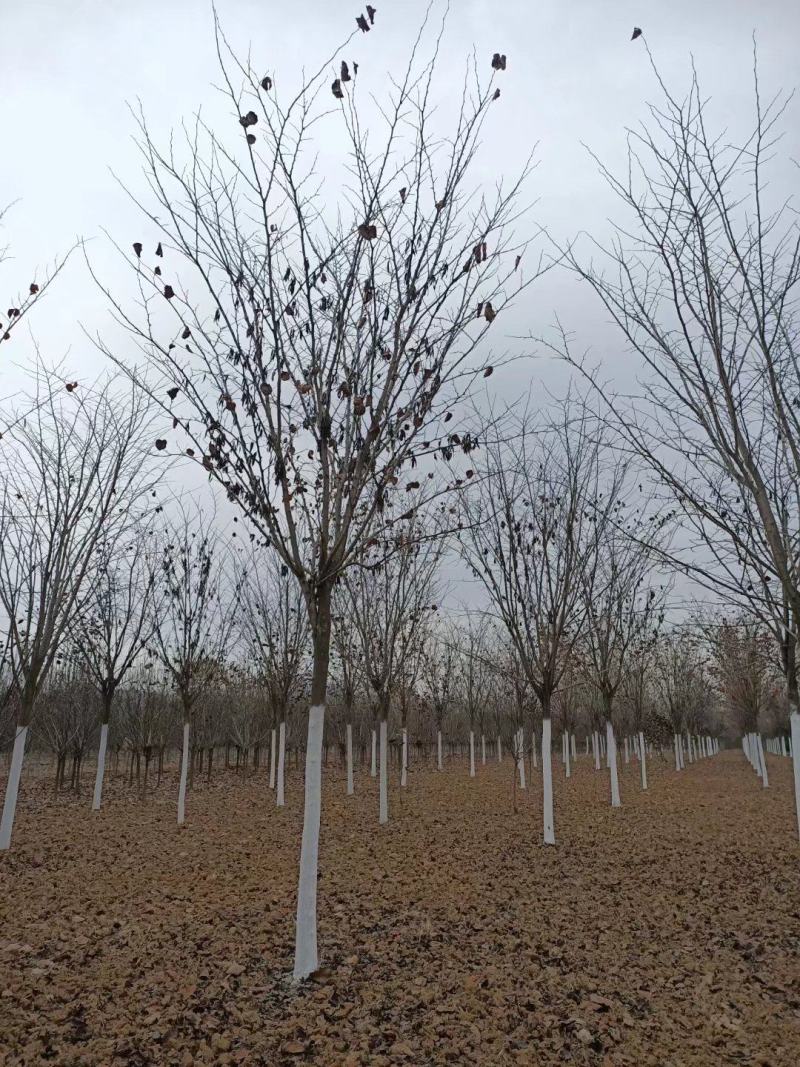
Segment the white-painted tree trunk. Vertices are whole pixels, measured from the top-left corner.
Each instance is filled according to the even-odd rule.
[[[538,769],[537,750],[536,741],[536,737],[535,733],[532,733],[531,742],[531,752],[532,764],[533,768]]]
[[[371,769],[370,773],[373,778],[377,776],[377,734],[375,729],[373,726],[371,733]]]
[[[388,823],[388,723],[386,719],[382,719],[380,723],[379,772],[379,824]]]
[[[800,838],[800,713],[793,710],[790,714],[790,728],[791,734],[789,746],[789,753],[792,758],[797,821],[798,825],[798,834]]]
[[[765,758],[761,734],[759,732],[757,739],[758,755],[760,766],[760,775],[762,779],[762,784],[763,788],[768,788],[769,784],[768,773]]]
[[[352,796],[354,792],[353,769],[352,732],[352,724],[347,722],[346,729],[346,750],[347,772],[347,795]]]
[[[401,787],[405,788],[407,784],[408,756],[408,739],[407,728],[403,726],[402,731],[401,771]]]
[[[442,737],[441,730],[437,730],[437,769],[441,772],[443,769],[442,742]]]
[[[500,764],[502,761],[502,739],[498,734],[497,741],[497,759]]]
[[[526,789],[526,777],[524,753],[524,729],[521,727],[517,730],[515,750],[517,760],[519,779],[519,783],[520,789]]]
[[[11,842],[26,742],[29,726],[17,726],[14,742],[2,813],[0,820],[0,851],[9,849]]]
[[[638,735],[639,752],[641,779],[641,784],[642,790],[647,790],[648,786],[647,782],[646,761],[646,745],[644,739],[643,732],[640,731]]]
[[[760,736],[754,732],[750,734],[749,748],[751,763],[759,778],[762,776],[761,763],[759,755],[759,744]]]
[[[571,753],[572,759],[574,762],[577,758],[577,752],[576,739],[575,734],[571,734]]]
[[[599,735],[597,731],[593,731],[592,738],[595,766],[595,770],[598,771],[601,769],[600,744]]]
[[[624,761],[627,765],[630,761],[630,752],[629,739],[627,735],[624,738]]]
[[[686,751],[688,758],[689,765],[694,762],[693,753],[692,739],[691,735],[687,731],[686,738]]]
[[[269,787],[271,790],[275,790],[276,778],[277,744],[277,730],[273,727],[271,731],[270,754]]]
[[[285,803],[285,758],[286,724],[283,720],[279,726],[278,756],[277,773],[276,806],[282,807]]]
[[[486,755],[486,744],[485,735],[481,734],[481,761],[482,765],[486,765],[487,760]]]
[[[565,768],[565,778],[571,778],[570,739],[568,732],[564,736]]]
[[[606,722],[606,740],[610,775],[611,797],[611,807],[617,807],[621,806],[618,775],[616,739],[611,721]]]
[[[551,728],[551,721],[549,717],[544,717],[542,724],[542,770],[543,792],[543,840],[545,845],[555,845],[552,777]]]
[[[183,825],[185,820],[185,804],[187,780],[189,755],[190,725],[187,720],[183,726],[182,756],[181,761],[178,801],[177,822],[179,826]]]
[[[318,968],[317,937],[317,900],[318,860],[321,802],[322,755],[325,705],[310,706],[309,713],[305,769],[304,813],[297,901],[294,976],[295,980],[304,979]]]
[[[92,806],[92,810],[99,810],[101,806],[108,735],[108,723],[102,723],[101,726],[96,772]]]
[[[475,777],[475,756],[474,733],[471,729],[470,731],[469,738],[469,754],[470,760],[469,771],[470,777]]]
[[[679,735],[676,733],[673,738],[674,744],[675,768],[677,772],[681,769],[681,765],[679,749]]]

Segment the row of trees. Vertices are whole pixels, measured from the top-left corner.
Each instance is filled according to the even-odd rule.
[[[623,511],[624,470],[615,472],[610,492],[589,481],[589,491],[558,496],[587,518],[588,550],[574,521],[563,544],[543,493],[538,493],[540,525],[527,523],[531,547],[540,535],[548,551],[525,551],[511,503],[531,514],[525,495],[504,490],[505,465],[464,500],[479,510],[491,499],[495,508],[449,537],[435,529],[401,531],[396,551],[387,559],[369,554],[336,588],[333,600],[332,704],[327,743],[338,746],[348,768],[348,792],[353,790],[353,749],[371,748],[371,765],[380,782],[380,822],[387,822],[390,734],[399,747],[400,786],[406,785],[410,744],[436,745],[440,767],[443,742],[466,744],[473,776],[478,744],[485,763],[487,741],[523,759],[522,737],[543,734],[542,751],[549,751],[545,721],[551,718],[562,737],[602,737],[609,752],[612,804],[619,804],[614,738],[654,740],[721,732],[723,714],[745,735],[769,723],[780,729],[776,674],[766,631],[753,624],[701,618],[689,627],[663,629],[665,583],[656,586],[652,554],[626,532],[638,519],[603,524],[603,518]],[[308,621],[297,585],[273,553],[223,540],[213,520],[183,510],[166,522],[155,509],[117,508],[127,521],[104,527],[60,633],[52,640],[50,666],[39,675],[34,703],[22,706],[34,666],[25,658],[31,635],[11,629],[5,664],[0,742],[10,746],[20,719],[28,730],[38,707],[38,744],[55,752],[57,789],[71,756],[73,786],[100,724],[93,807],[100,808],[109,730],[116,758],[124,746],[147,770],[154,755],[160,766],[181,722],[182,749],[178,820],[184,822],[187,783],[204,756],[209,775],[217,748],[236,749],[236,766],[269,752],[270,778],[281,806],[287,743],[298,747],[297,712],[307,698],[313,668]],[[453,618],[441,611],[441,566],[449,544],[469,562],[478,560],[487,578],[527,575],[532,600],[504,618],[480,608]],[[537,617],[547,589],[570,600],[561,631],[532,626],[523,631],[535,650],[554,648],[555,684],[542,701],[513,624]],[[59,526],[6,546],[16,551],[14,567],[0,572],[0,594],[32,613],[30,589],[48,539],[62,541]],[[570,454],[568,426],[536,438],[548,463]],[[63,569],[43,589],[51,618],[59,597],[73,592],[71,572]],[[523,559],[512,568],[480,548],[489,534]],[[533,470],[557,500],[552,468],[540,460]],[[609,468],[586,450],[595,472]],[[556,450],[551,434],[563,434],[567,446]],[[482,500],[482,485],[496,490]]]
[[[18,707],[0,845],[8,847],[27,735],[44,682],[69,644],[104,697],[96,802],[114,698],[127,673],[147,654],[171,682],[183,719],[179,820],[183,820],[193,726],[201,698],[222,682],[233,637],[244,639],[273,708],[307,698],[304,818],[298,889],[294,976],[303,978],[317,968],[316,897],[325,709],[339,663],[344,707],[366,698],[375,710],[385,820],[388,717],[393,700],[407,749],[409,713],[420,691],[441,720],[460,687],[474,767],[475,727],[491,686],[477,665],[487,659],[520,722],[535,707],[541,718],[545,843],[555,842],[550,760],[553,717],[597,707],[610,762],[613,803],[618,802],[615,725],[632,693],[636,708],[672,676],[668,715],[683,725],[704,706],[700,690],[690,689],[681,640],[659,653],[667,570],[692,575],[774,638],[785,682],[800,806],[800,715],[796,673],[798,432],[794,294],[800,263],[797,218],[780,206],[770,214],[763,175],[783,103],[757,104],[754,131],[738,148],[709,134],[697,84],[684,101],[666,95],[642,133],[631,137],[631,165],[624,180],[607,177],[635,218],[604,251],[614,270],[604,275],[573,245],[546,261],[520,236],[530,162],[508,183],[476,180],[481,136],[499,99],[505,61],[470,65],[448,129],[436,105],[436,59],[442,42],[425,24],[409,62],[378,107],[360,100],[357,75],[335,79],[331,109],[327,78],[339,51],[296,91],[232,53],[218,24],[217,45],[230,114],[216,125],[199,119],[162,151],[140,115],[139,140],[151,194],[137,201],[160,238],[152,260],[138,238],[122,256],[130,263],[135,297],[112,292],[95,273],[122,331],[97,345],[133,382],[133,401],[121,404],[103,387],[85,399],[81,383],[45,384],[27,421],[4,444],[0,582],[8,626],[9,699]],[[482,401],[497,321],[546,268],[566,265],[592,286],[649,372],[633,407],[575,357],[566,333],[553,345],[588,381],[586,402],[567,404],[556,424]],[[152,511],[153,453],[196,465],[222,493],[258,557],[224,582],[211,522],[173,526],[165,538],[131,524],[131,513]],[[486,609],[451,642],[440,627],[428,658],[418,650],[437,602],[433,580],[445,537],[484,592]],[[151,561],[131,587],[131,609],[110,623],[90,598],[104,587],[89,570],[104,557],[113,573],[127,552]],[[314,144],[329,131],[335,150],[320,186]],[[40,473],[34,490],[19,474],[29,464]]]

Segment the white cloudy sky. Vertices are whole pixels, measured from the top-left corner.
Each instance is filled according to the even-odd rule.
[[[743,130],[752,109],[752,34],[757,36],[764,94],[793,87],[798,79],[797,43],[800,38],[800,4],[795,0],[638,0],[452,0],[439,83],[445,110],[449,87],[459,88],[465,61],[473,49],[488,75],[492,51],[506,52],[509,63],[481,164],[487,177],[513,172],[535,143],[539,164],[529,190],[536,201],[533,217],[562,241],[583,230],[601,235],[617,209],[581,142],[586,142],[614,167],[623,161],[625,127],[638,123],[658,91],[641,41],[630,42],[632,26],[641,25],[666,81],[679,92],[687,85],[693,55],[716,126]],[[38,267],[84,237],[98,271],[114,285],[125,286],[125,277],[102,232],[105,227],[124,248],[147,233],[135,208],[111,175],[113,171],[138,192],[143,188],[127,103],[140,99],[156,133],[163,134],[201,106],[213,109],[216,68],[210,4],[205,0],[0,0],[0,109],[2,113],[0,204],[14,201],[0,244],[9,243],[14,259],[0,267],[0,304],[28,285]],[[238,48],[252,47],[254,67],[271,72],[282,85],[297,83],[303,66],[314,68],[354,27],[358,4],[317,0],[294,4],[272,0],[218,0],[217,9],[227,32]],[[90,377],[102,362],[83,334],[105,330],[108,312],[77,255],[32,321],[37,342],[48,360],[66,357],[70,376]],[[506,329],[513,333],[545,334],[556,314],[599,359],[620,360],[620,345],[590,294],[563,271],[530,290]],[[387,72],[401,69],[427,5],[424,0],[378,0],[375,31],[355,39],[347,54],[359,63],[368,88],[381,94]],[[562,389],[564,371],[542,356],[502,388]],[[776,189],[787,190],[796,182],[800,124],[795,107],[786,121],[787,138],[776,173]],[[4,350],[3,395],[15,385],[32,351],[32,341],[21,333]]]
[[[494,50],[507,52],[509,63],[487,148],[499,171],[510,172],[537,141],[539,166],[530,189],[537,200],[535,217],[563,238],[583,229],[598,233],[615,207],[580,142],[587,142],[613,164],[621,159],[624,126],[637,123],[656,91],[641,42],[629,42],[632,25],[640,24],[669,83],[684,87],[693,54],[716,119],[735,128],[751,110],[751,33],[757,33],[765,91],[794,85],[798,78],[797,42],[800,38],[800,5],[793,0],[664,0],[660,3],[622,0],[451,0],[441,84],[457,86],[472,46],[486,63]],[[3,243],[10,243],[17,261],[0,272],[0,294],[9,293],[77,237],[95,238],[92,255],[104,264],[103,226],[126,246],[141,232],[137,212],[111,177],[112,170],[136,188],[140,173],[126,104],[139,98],[161,132],[214,100],[215,59],[208,0],[3,0],[0,60],[2,131],[0,202],[19,201],[8,217]],[[301,66],[317,63],[353,26],[358,3],[307,0],[303,5],[264,0],[218,0],[218,11],[229,35],[242,48],[251,43],[255,63],[287,82],[298,77]],[[91,330],[102,324],[104,311],[78,256],[36,320],[36,335],[53,359],[71,348],[77,374],[84,360],[94,360],[82,338],[79,321]],[[379,92],[385,72],[400,69],[426,6],[424,0],[378,0],[375,30],[355,41],[351,52]],[[590,297],[564,276],[531,293],[525,316],[535,334],[545,329],[555,311],[575,328],[597,319]],[[796,132],[787,155],[799,156]],[[21,340],[13,358],[25,359]]]

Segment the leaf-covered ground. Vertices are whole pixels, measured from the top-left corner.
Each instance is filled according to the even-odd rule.
[[[800,846],[796,840],[789,759],[770,758],[771,789],[764,792],[738,751],[676,772],[654,759],[649,793],[639,792],[636,764],[622,769],[623,808],[606,806],[607,777],[582,757],[570,781],[556,764],[556,849],[540,845],[540,780],[512,806],[512,764],[480,766],[473,781],[460,761],[441,772],[414,767],[406,796],[393,784],[390,825],[378,827],[376,783],[360,773],[355,798],[345,798],[341,770],[326,771],[319,889],[321,973],[299,989],[290,984],[295,880],[301,823],[301,776],[290,773],[286,810],[276,811],[262,772],[244,779],[225,773],[189,794],[187,827],[177,830],[173,776],[142,804],[120,783],[110,783],[105,811],[91,815],[88,800],[51,802],[44,783],[26,783],[11,853],[0,858],[0,1063],[11,1065],[287,1064],[354,1065],[510,1064],[687,1065],[752,1064],[794,1067],[800,1062]]]

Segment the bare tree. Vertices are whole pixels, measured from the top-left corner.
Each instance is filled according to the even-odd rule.
[[[5,441],[0,464],[0,599],[9,625],[9,651],[19,696],[16,734],[0,832],[0,849],[9,848],[26,739],[40,690],[66,637],[70,620],[81,609],[88,591],[86,582],[101,538],[113,537],[113,531],[126,524],[149,484],[149,464],[144,462],[139,440],[149,420],[147,398],[139,389],[123,395],[113,381],[84,396],[81,388],[56,389],[52,378],[42,373],[32,412]]]
[[[737,730],[745,740],[747,751],[766,788],[768,783],[761,739],[760,715],[774,705],[777,677],[773,640],[767,628],[746,614],[738,618],[723,619],[721,623],[708,621],[701,627],[711,651],[710,669],[720,691],[728,716]]]
[[[666,716],[672,731],[676,771],[684,769],[687,756],[692,759],[692,752],[689,737],[689,728],[699,715],[707,709],[711,688],[707,668],[707,655],[701,646],[698,634],[691,629],[676,629],[662,636],[659,643],[656,661],[656,676],[661,705],[666,711]]]
[[[614,241],[598,250],[609,270],[571,258],[574,267],[590,283],[649,373],[633,405],[615,397],[593,377],[626,444],[645,460],[661,485],[669,489],[694,540],[681,560],[700,581],[753,611],[774,610],[776,625],[792,635],[792,655],[786,658],[786,681],[794,751],[800,753],[800,712],[796,660],[800,598],[798,547],[800,543],[800,414],[796,401],[800,385],[800,366],[797,355],[797,287],[800,280],[800,228],[795,210],[770,190],[769,171],[790,97],[778,94],[764,103],[754,62],[754,118],[747,134],[738,143],[711,131],[696,73],[684,98],[673,95],[657,73],[662,101],[650,107],[650,122],[628,134],[629,166],[622,178],[601,170],[634,221],[620,226]],[[794,767],[798,822],[800,832],[800,754]]]
[[[397,531],[391,543],[377,544],[363,554],[358,568],[351,568],[346,579],[352,621],[358,634],[365,675],[374,699],[374,718],[379,730],[379,823],[388,822],[388,722],[391,697],[403,683],[405,672],[421,638],[427,615],[436,594],[434,585],[441,554],[440,540],[431,533],[427,540],[413,524],[403,524]]]
[[[190,516],[183,511],[165,530],[159,568],[160,610],[156,613],[153,637],[154,651],[172,681],[180,702],[183,718],[182,750],[177,819],[179,826],[185,822],[185,798],[191,757],[190,738],[194,707],[202,692],[223,674],[226,655],[231,645],[239,592],[225,568],[225,557],[213,525],[213,516]]]
[[[187,133],[184,163],[174,141],[162,152],[140,117],[140,144],[155,205],[144,212],[162,231],[165,256],[154,271],[134,248],[140,307],[132,311],[113,301],[118,319],[140,340],[148,364],[161,380],[154,393],[191,443],[187,451],[220,484],[299,582],[308,610],[313,656],[306,762],[304,833],[301,847],[294,973],[299,980],[317,968],[316,915],[322,739],[331,643],[331,601],[335,580],[353,564],[373,536],[391,531],[406,488],[418,482],[414,471],[401,486],[400,477],[426,455],[470,449],[448,420],[492,368],[484,341],[494,321],[540,269],[520,270],[524,250],[511,231],[521,211],[520,191],[531,164],[509,186],[497,181],[489,193],[471,179],[482,130],[498,93],[497,71],[486,58],[487,82],[472,65],[465,79],[450,133],[434,133],[435,68],[442,35],[436,33],[430,61],[420,60],[425,24],[405,71],[370,115],[359,100],[357,75],[333,82],[334,108],[330,108],[328,77],[338,51],[288,101],[279,94],[280,80],[236,59],[216,25],[222,81],[232,112],[227,130],[211,129],[199,116]],[[345,143],[344,157],[319,180],[312,143],[327,123]]]
[[[606,503],[600,496],[599,470],[601,446],[584,410],[575,413],[567,403],[562,422],[539,431],[525,418],[511,442],[489,444],[477,469],[477,484],[473,496],[466,498],[463,512],[464,528],[460,541],[464,558],[487,592],[494,614],[507,633],[513,651],[541,707],[544,798],[543,824],[545,844],[555,843],[552,803],[551,704],[583,623],[582,579],[597,538],[597,524],[607,520]]]
[[[115,539],[103,539],[98,546],[85,600],[70,625],[71,644],[87,675],[98,692],[101,704],[100,737],[92,809],[99,810],[101,803],[109,724],[115,696],[119,687],[151,640],[157,607],[154,601],[155,575],[154,548],[148,527],[135,525]]]
[[[348,607],[350,599],[348,588],[340,586],[334,596],[333,637],[335,656],[335,666],[338,676],[345,730],[343,742],[345,751],[346,773],[346,791],[348,796],[354,794],[353,761],[353,727],[354,711],[358,686],[364,683],[363,664],[360,655],[361,644],[358,633],[351,623]]]
[[[426,636],[423,651],[421,675],[421,687],[423,698],[432,711],[436,729],[437,759],[437,770],[442,771],[443,765],[442,736],[445,716],[450,708],[454,689],[454,673],[457,646],[454,641],[448,639],[448,634],[432,629]]]
[[[253,557],[241,582],[243,594],[241,630],[268,696],[271,711],[273,736],[276,726],[278,731],[277,762],[273,743],[272,758],[276,788],[276,805],[283,807],[285,800],[285,761],[287,720],[290,708],[300,699],[306,682],[305,663],[308,655],[309,637],[308,618],[300,589],[286,566],[272,553],[264,563],[259,555]]]
[[[469,775],[475,777],[475,724],[482,723],[488,694],[492,684],[489,655],[489,628],[487,620],[483,617],[474,618],[469,616],[460,644],[460,655],[458,688],[468,717],[469,727]],[[481,728],[481,760],[484,765],[486,761],[485,733]]]
[[[649,638],[654,638],[663,619],[667,588],[664,582],[656,582],[654,546],[663,545],[665,527],[643,492],[636,493],[633,505],[630,499],[630,473],[627,463],[622,463],[613,468],[603,487],[603,513],[607,520],[593,524],[594,542],[581,577],[585,627],[580,649],[584,654],[584,670],[599,694],[603,706],[610,782],[611,806],[621,805],[618,774],[617,745],[613,719],[614,703],[624,677],[629,654]]]

